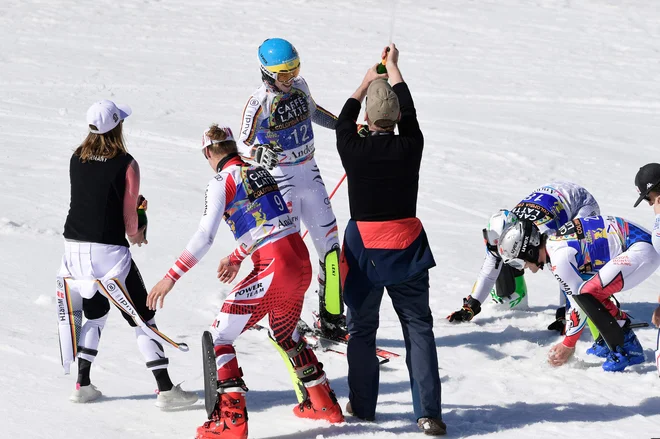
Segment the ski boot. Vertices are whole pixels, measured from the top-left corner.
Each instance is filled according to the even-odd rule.
[[[504,265],[497,278],[495,286],[491,291],[490,296],[493,302],[510,309],[525,310],[529,309],[528,305],[527,290],[523,270],[517,270],[508,265]]]
[[[490,297],[493,302],[498,305],[509,309],[524,310],[528,310],[529,308],[527,295],[526,291],[515,291],[507,296],[499,296],[495,288],[493,288],[490,293]]]
[[[308,397],[293,409],[294,414],[300,418],[325,420],[331,423],[339,423],[344,422],[344,417],[335,395],[330,386],[324,372],[319,379],[305,383],[305,387],[307,391]]]
[[[611,351],[603,365],[603,370],[615,372],[618,371],[623,371],[626,367],[642,363],[645,359],[643,349],[639,341],[634,333],[631,329],[624,329],[624,343],[623,347],[617,346],[615,351]]]
[[[349,336],[347,328],[346,318],[344,314],[334,315],[333,315],[323,311],[319,314],[315,314],[315,319],[314,326],[319,331],[322,336],[330,339],[343,340],[348,340]]]
[[[587,349],[586,353],[590,355],[594,355],[601,358],[607,358],[611,352],[609,348],[602,337],[603,336],[598,336],[591,347]]]
[[[230,389],[218,389],[227,393],[220,393],[218,402],[216,408],[213,412],[210,419],[197,429],[196,439],[248,439],[248,418],[244,391],[239,388],[232,388]]]

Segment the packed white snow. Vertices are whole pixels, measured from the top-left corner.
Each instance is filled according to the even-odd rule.
[[[400,68],[412,91],[426,141],[417,212],[426,227],[438,266],[431,271],[431,298],[443,391],[443,410],[450,437],[522,438],[527,437],[651,438],[660,436],[660,382],[653,360],[657,330],[637,329],[648,362],[617,374],[602,372],[599,360],[583,353],[592,340],[584,333],[573,362],[556,370],[546,363],[547,350],[560,338],[545,328],[553,319],[558,297],[557,284],[548,272],[527,276],[531,310],[510,312],[487,305],[471,324],[453,325],[444,319],[469,293],[483,258],[482,230],[491,212],[512,206],[542,183],[561,178],[584,185],[595,195],[604,213],[622,216],[651,228],[653,213],[645,204],[634,210],[634,174],[645,163],[659,161],[660,115],[660,7],[656,1],[640,0],[441,0],[398,0],[395,23],[392,27],[392,3],[372,1],[144,1],[4,0],[0,5],[0,288],[3,301],[0,311],[0,436],[10,438],[191,438],[206,417],[201,401],[190,409],[165,414],[155,407],[154,382],[137,349],[133,331],[114,309],[106,326],[91,378],[105,396],[91,405],[69,404],[76,375],[63,376],[58,349],[54,280],[63,248],[62,232],[69,201],[68,160],[86,134],[85,112],[91,103],[104,98],[131,105],[134,113],[124,124],[129,150],[142,167],[142,193],[149,199],[149,245],[132,251],[149,289],[166,273],[196,229],[203,207],[204,188],[213,173],[199,153],[201,132],[212,122],[223,122],[238,130],[243,106],[260,81],[257,48],[264,39],[275,36],[290,39],[301,54],[302,70],[317,103],[337,114],[391,38],[400,48]],[[296,419],[291,411],[296,400],[283,364],[263,332],[249,331],[235,343],[248,388],[250,438],[420,438],[413,416],[404,357],[382,367],[377,423],[365,423],[349,417],[342,426]],[[177,284],[157,318],[160,329],[172,337],[190,344],[189,354],[169,349],[171,377],[185,388],[202,393],[200,338],[230,288],[216,280],[217,262],[235,246],[227,228],[222,226],[212,252]],[[317,160],[330,191],[343,175],[332,131],[315,127]],[[649,321],[660,291],[658,274],[637,288],[618,297],[638,321]],[[405,353],[399,324],[388,300],[382,305],[379,344],[400,354]],[[346,359],[338,354],[318,353],[343,407],[348,399]],[[341,229],[350,216],[345,185],[332,201]],[[309,321],[317,303],[314,282],[308,291],[303,317]]]

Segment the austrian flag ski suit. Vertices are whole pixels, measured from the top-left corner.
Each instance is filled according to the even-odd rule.
[[[213,242],[222,218],[228,224],[237,242],[237,247],[229,257],[233,263],[239,264],[250,254],[254,267],[252,272],[235,286],[224,302],[210,330],[213,337],[219,381],[240,377],[235,351],[232,344],[241,333],[255,324],[268,314],[270,326],[278,343],[287,351],[294,349],[304,341],[295,330],[302,309],[303,299],[311,279],[311,266],[307,249],[299,235],[290,213],[274,179],[265,169],[245,164],[237,154],[231,154],[219,162],[217,175],[209,182],[206,192],[204,212],[198,229],[166,276],[175,281],[190,269],[207,253]],[[314,354],[306,345],[297,350],[292,357],[296,368],[318,363]]]

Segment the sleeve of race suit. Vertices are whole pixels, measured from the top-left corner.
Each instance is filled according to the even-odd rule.
[[[569,296],[577,294],[583,282],[584,282],[580,274],[576,257],[577,251],[570,247],[566,246],[554,251],[551,256],[552,270],[553,274],[559,283],[562,290]],[[566,316],[566,335],[562,343],[568,347],[575,347],[586,322],[586,316],[574,300],[571,300],[571,314]]]
[[[476,281],[475,282],[471,294],[472,297],[482,303],[487,299],[497,280],[498,276],[502,269],[502,260],[497,258],[488,251],[486,251],[486,255]]]
[[[312,122],[323,127],[334,130],[337,122],[337,117],[327,110],[317,105],[311,94],[309,87],[304,78],[298,76],[295,81],[295,86],[301,88],[303,92],[307,94],[307,100],[309,104]]]
[[[322,126],[326,128],[334,130],[336,126],[338,118],[330,112],[319,106],[315,105],[316,110],[314,112],[312,116],[312,121],[318,125]]]
[[[656,252],[660,253],[660,214],[658,214],[655,218],[654,226],[652,234],[652,242],[654,249],[655,247]]]
[[[239,137],[237,143],[238,152],[242,156],[252,160],[254,159],[254,150],[253,146],[255,142],[260,120],[263,115],[263,111],[260,99],[258,93],[254,93],[248,100],[243,112]]]
[[[212,179],[207,187],[205,197],[205,209],[199,224],[198,228],[177,260],[165,276],[175,282],[184,274],[194,266],[208,252],[214,241],[220,222],[222,221],[227,203],[232,200],[235,195],[236,187],[232,176],[230,174],[222,180]]]
[[[126,234],[131,237],[136,234],[138,229],[137,202],[140,188],[140,172],[139,167],[136,161],[132,160],[126,169],[125,184],[125,190],[123,204],[123,215]]]

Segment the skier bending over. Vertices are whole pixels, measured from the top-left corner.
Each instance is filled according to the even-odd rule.
[[[254,267],[250,274],[235,286],[224,302],[211,328],[216,358],[219,400],[210,420],[197,429],[197,438],[246,439],[248,434],[247,413],[244,394],[247,390],[237,360],[233,342],[240,334],[254,325],[267,314],[276,341],[289,355],[308,394],[308,399],[294,408],[295,415],[302,418],[323,419],[332,422],[343,422],[344,417],[320,363],[296,329],[302,308],[303,299],[311,279],[311,266],[307,249],[300,236],[274,179],[264,168],[247,165],[238,155],[236,143],[229,128],[213,125],[204,134],[202,147],[204,155],[212,169],[218,173],[208,183],[205,196],[206,206],[199,227],[178,259],[165,276],[149,293],[148,303],[151,308],[162,307],[163,301],[178,279],[191,268],[206,254],[213,242],[221,220],[225,219],[238,244],[234,252],[220,261],[217,274],[221,282],[230,283],[234,280],[244,259],[250,254]]]
[[[337,118],[315,103],[305,80],[299,76],[300,62],[298,53],[292,44],[283,39],[273,38],[263,42],[258,51],[263,83],[249,98],[244,110],[238,146],[241,155],[268,169],[276,180],[298,231],[302,220],[310,234],[319,259],[319,328],[327,336],[345,336],[347,332],[340,287],[338,227],[324,183],[314,157],[315,148],[312,122],[334,131]]]
[[[622,371],[629,365],[639,364],[644,361],[644,350],[630,327],[630,318],[610,300],[610,295],[635,287],[650,276],[660,265],[660,256],[652,246],[650,233],[641,227],[622,218],[609,216],[596,216],[575,219],[563,225],[554,236],[543,235],[528,221],[521,221],[510,225],[503,231],[498,248],[499,253],[504,262],[519,270],[529,268],[534,274],[548,263],[561,288],[571,299],[572,308],[566,319],[565,339],[550,349],[549,362],[556,367],[562,365],[572,356],[588,315],[602,335],[587,352],[606,359],[602,368],[607,371]],[[621,333],[620,343],[615,345],[607,339],[614,333]]]
[[[492,216],[483,232],[486,249],[485,258],[480,272],[470,295],[464,299],[463,307],[447,317],[452,322],[469,321],[481,311],[481,305],[488,296],[498,303],[508,302],[510,308],[527,306],[527,293],[524,272],[503,264],[497,251],[497,247],[502,231],[510,224],[520,219],[533,222],[534,229],[545,235],[553,234],[559,227],[571,219],[601,214],[599,207],[593,196],[584,188],[572,182],[555,181],[542,186],[523,199],[511,210],[501,210]],[[565,310],[563,306],[557,310],[557,319],[562,321]],[[560,300],[563,304],[563,293]],[[553,325],[548,329],[554,329]]]

